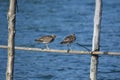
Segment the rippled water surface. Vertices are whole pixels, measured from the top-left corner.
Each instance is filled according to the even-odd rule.
[[[63,39],[66,35],[68,35],[72,33],[75,33],[77,38],[76,42],[77,42],[84,45],[89,49],[91,50],[92,42],[93,27],[94,9],[95,4],[94,0],[18,0],[18,9],[16,21],[16,25],[15,46],[39,47],[41,48],[46,47],[42,44],[34,42],[34,38],[35,39],[43,35],[54,34],[57,36],[55,41],[49,45],[51,47],[49,48],[58,49],[66,49],[68,48],[64,45],[59,44]],[[47,53],[41,52],[27,51],[16,50],[15,55],[14,80],[89,80],[89,71],[91,55],[81,55],[69,54]],[[120,0],[103,0],[103,5],[102,20],[101,29],[100,50],[103,51],[120,52]],[[120,57],[118,56],[102,56],[102,54],[99,58],[98,75],[98,80],[120,80]],[[9,4],[9,0],[0,0],[0,44],[5,45],[7,45],[8,34],[7,25],[8,27],[7,20],[7,13]],[[6,67],[7,61],[7,50],[5,49],[0,49],[0,80],[5,80]],[[74,50],[85,50],[84,48],[73,43],[72,48]]]

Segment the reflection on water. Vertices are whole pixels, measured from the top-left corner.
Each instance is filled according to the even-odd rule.
[[[57,35],[57,37],[55,41],[49,45],[51,47],[49,48],[60,49],[66,49],[68,48],[64,45],[59,44],[63,39],[66,36],[72,33],[76,34],[77,38],[76,42],[77,42],[84,45],[91,50],[92,40],[93,27],[94,7],[94,0],[87,1],[83,0],[62,0],[58,1],[52,0],[20,0],[22,1],[18,1],[19,11],[17,14],[16,30],[15,45],[19,46],[38,47],[42,47],[45,45],[38,43],[34,42],[34,38],[35,39],[43,35],[53,34]],[[14,80],[81,80],[88,80],[89,78],[90,55],[81,55],[63,54],[49,53],[45,54],[42,52],[36,52],[24,51],[16,50],[15,61],[15,65]],[[119,24],[120,20],[119,17],[120,11],[119,6],[120,8],[120,2],[119,0],[113,1],[114,0],[107,0],[103,1],[103,11],[101,29],[101,42],[100,40],[101,51],[120,51],[120,33],[119,35],[120,29]],[[100,56],[99,60],[98,79],[99,80],[120,80],[119,73],[120,75],[120,66],[119,57],[114,56]],[[7,36],[8,38],[7,29],[7,17],[6,17],[8,9],[9,4],[8,0],[1,0],[0,3],[0,11],[1,9],[0,18],[0,35],[0,44],[7,44]],[[7,51],[4,49],[0,49],[0,67],[0,76],[1,74],[0,80],[5,80],[6,63],[7,59]],[[72,48],[74,50],[85,50],[84,48],[79,46],[73,43]]]

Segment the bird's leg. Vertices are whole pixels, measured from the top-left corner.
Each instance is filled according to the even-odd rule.
[[[69,45],[69,49],[72,50],[71,45],[70,43]]]
[[[46,44],[46,49],[49,49],[48,44]]]
[[[70,48],[70,44],[67,44],[68,49],[67,51],[69,54]]]

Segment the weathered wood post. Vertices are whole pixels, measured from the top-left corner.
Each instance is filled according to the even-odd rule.
[[[94,19],[94,27],[93,38],[92,47],[92,51],[99,51],[100,47],[99,48],[100,43],[99,45],[100,41],[100,28],[101,24],[102,10],[102,0],[96,0],[95,12]],[[97,80],[97,75],[98,61],[98,55],[92,55],[91,59],[90,72],[90,80]]]
[[[8,58],[7,67],[6,76],[6,80],[13,80],[13,76],[14,64],[14,42],[15,30],[15,26],[16,12],[16,0],[10,0],[10,2],[8,14],[8,33],[9,31],[8,38]]]

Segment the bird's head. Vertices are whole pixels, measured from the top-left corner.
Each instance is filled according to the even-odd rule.
[[[70,35],[75,36],[75,34],[73,33]]]
[[[56,38],[56,35],[52,35],[54,34],[50,35],[54,38]]]

